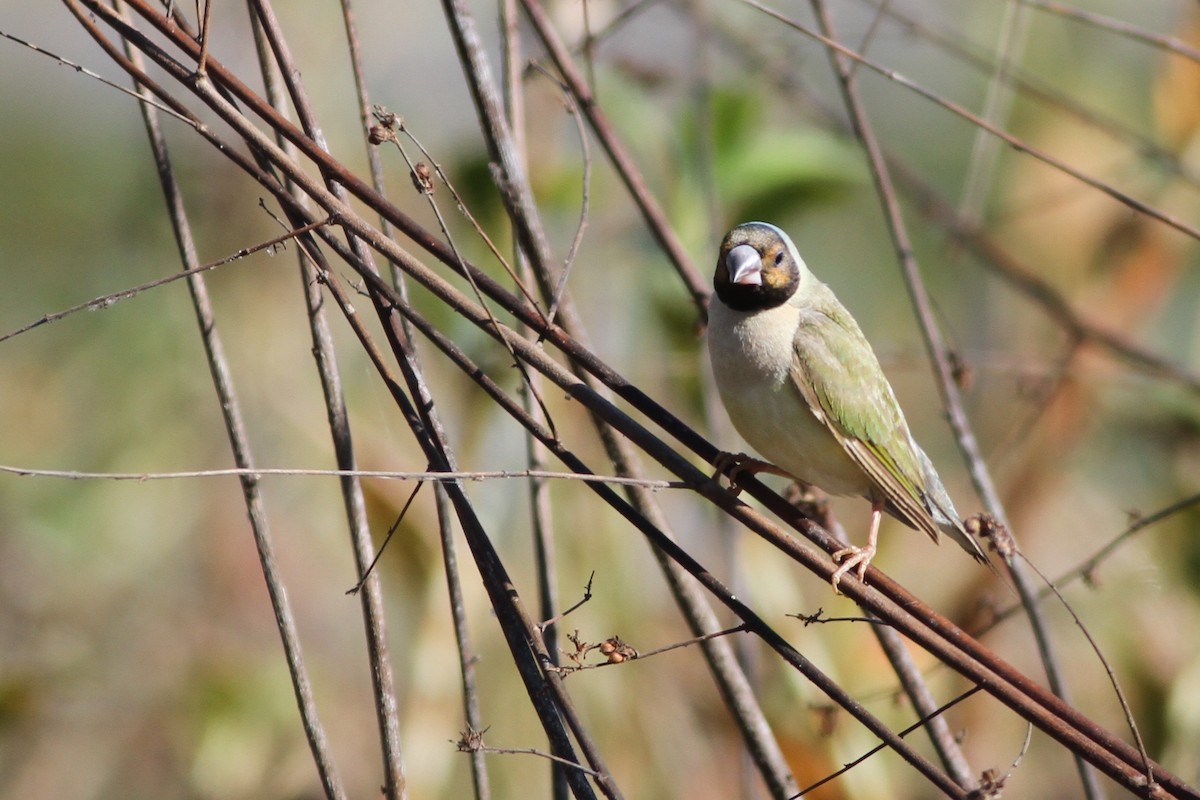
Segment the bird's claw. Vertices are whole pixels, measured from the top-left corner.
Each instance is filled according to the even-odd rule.
[[[835,552],[832,556],[833,560],[841,564],[831,577],[831,585],[836,594],[842,594],[839,587],[840,580],[853,569],[860,582],[864,579],[865,571],[876,552],[876,547],[868,545],[867,547],[848,546]]]
[[[725,476],[729,482],[729,488],[734,498],[742,492],[742,488],[738,483],[738,477],[749,470],[754,475],[751,463],[755,460],[743,453],[720,452],[714,460],[714,472],[711,478],[718,481],[721,476]]]
[[[744,453],[721,452],[715,457],[713,479],[717,480],[722,474],[728,479],[731,491],[735,497],[744,489],[739,484],[739,478],[745,475],[753,476],[762,473],[776,474],[794,480],[793,476],[771,463],[750,456]]]

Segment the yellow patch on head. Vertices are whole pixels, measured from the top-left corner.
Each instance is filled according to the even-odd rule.
[[[771,288],[783,288],[787,286],[791,280],[789,275],[779,270],[774,270],[764,274],[764,284]]]
[[[787,285],[792,278],[789,270],[783,267],[777,260],[780,253],[785,251],[782,244],[773,244],[764,251],[762,257],[764,266],[762,274],[764,285],[774,288],[781,288]]]

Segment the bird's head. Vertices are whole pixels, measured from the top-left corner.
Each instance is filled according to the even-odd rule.
[[[808,272],[793,243],[785,232],[773,225],[761,222],[749,222],[737,226],[726,235],[721,245],[714,276],[714,289],[719,300],[729,307],[739,311],[758,311],[777,307],[788,301],[800,287]]]

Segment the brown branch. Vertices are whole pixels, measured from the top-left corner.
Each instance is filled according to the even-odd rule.
[[[1085,23],[1094,27],[1111,32],[1138,42],[1162,49],[1195,62],[1200,62],[1200,51],[1178,38],[1154,34],[1134,25],[1109,16],[1047,0],[1019,0],[1020,4],[1068,19]]]

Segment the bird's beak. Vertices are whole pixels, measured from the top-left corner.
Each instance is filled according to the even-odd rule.
[[[742,244],[731,249],[726,256],[726,265],[732,284],[757,285],[762,285],[761,270],[762,257],[755,248],[747,244]]]

